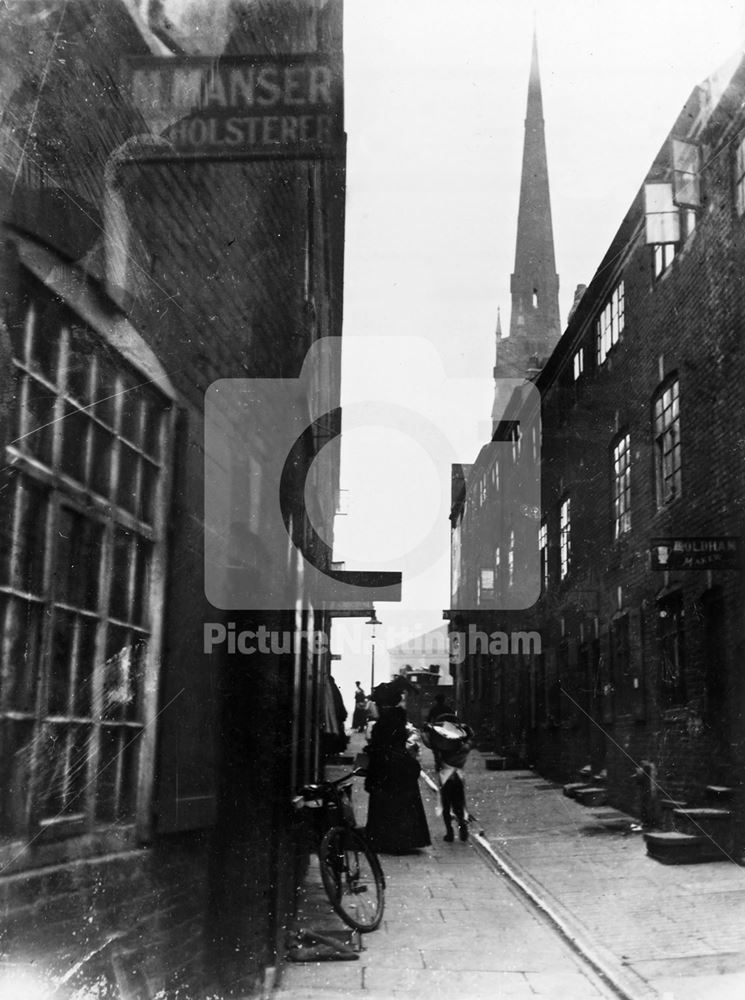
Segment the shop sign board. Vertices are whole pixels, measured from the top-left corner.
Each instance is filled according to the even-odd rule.
[[[130,57],[122,61],[123,88],[136,110],[141,114],[151,134],[164,138],[162,154],[154,153],[155,158],[316,158],[337,155],[343,147],[343,86],[340,60],[323,53],[298,56],[182,57]]]
[[[741,546],[739,537],[732,536],[724,537],[676,537],[652,538],[651,544],[652,570],[723,570],[740,568]]]

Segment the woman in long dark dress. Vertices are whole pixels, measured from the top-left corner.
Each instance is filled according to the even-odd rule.
[[[406,749],[408,735],[406,713],[403,706],[404,692],[401,685],[394,681],[375,690],[379,716],[373,727],[368,747],[369,761],[365,786],[369,794],[367,833],[374,850],[383,853],[407,853],[430,845],[431,841],[419,789],[420,764]]]

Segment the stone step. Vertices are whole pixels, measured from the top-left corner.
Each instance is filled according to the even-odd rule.
[[[581,804],[585,806],[592,807],[600,806],[605,804],[607,796],[606,788],[594,786],[590,786],[576,791],[574,798]]]
[[[604,786],[607,782],[607,769],[604,769],[599,772],[593,775],[592,776],[593,783],[596,785],[600,785]]]
[[[680,832],[705,837],[712,839],[720,845],[722,849],[728,849],[731,835],[731,813],[729,809],[710,807],[685,807],[672,809],[674,829]]]
[[[592,776],[592,766],[589,764],[587,764],[578,771],[579,780],[587,782]]]
[[[665,831],[643,833],[649,856],[665,864],[687,864],[729,860],[728,855],[716,845],[707,837],[684,833],[679,831]]]
[[[578,791],[593,787],[589,782],[574,782],[563,785],[563,794],[568,797],[575,798]]]
[[[662,828],[666,831],[674,830],[673,811],[677,809],[685,808],[687,805],[686,801],[669,798],[659,799],[659,805],[662,812]]]
[[[706,798],[710,801],[727,802],[731,801],[733,794],[733,789],[727,786],[711,785],[706,786]]]

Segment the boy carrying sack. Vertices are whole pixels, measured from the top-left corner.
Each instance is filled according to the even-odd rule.
[[[463,770],[473,745],[473,731],[465,723],[459,722],[456,715],[448,714],[438,717],[433,723],[425,725],[422,729],[422,739],[425,745],[431,749],[434,755],[446,831],[444,840],[451,843],[454,839],[453,820],[454,816],[458,822],[460,841],[468,840],[468,827]]]

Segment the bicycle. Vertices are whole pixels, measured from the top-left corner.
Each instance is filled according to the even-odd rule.
[[[371,932],[379,927],[383,916],[385,896],[385,879],[378,857],[368,842],[362,829],[356,825],[351,799],[351,789],[354,777],[365,772],[357,769],[337,779],[304,786],[295,800],[297,808],[317,808],[322,810],[319,826],[325,831],[321,837],[318,853],[321,876],[325,891],[334,910],[348,926],[361,933]]]

